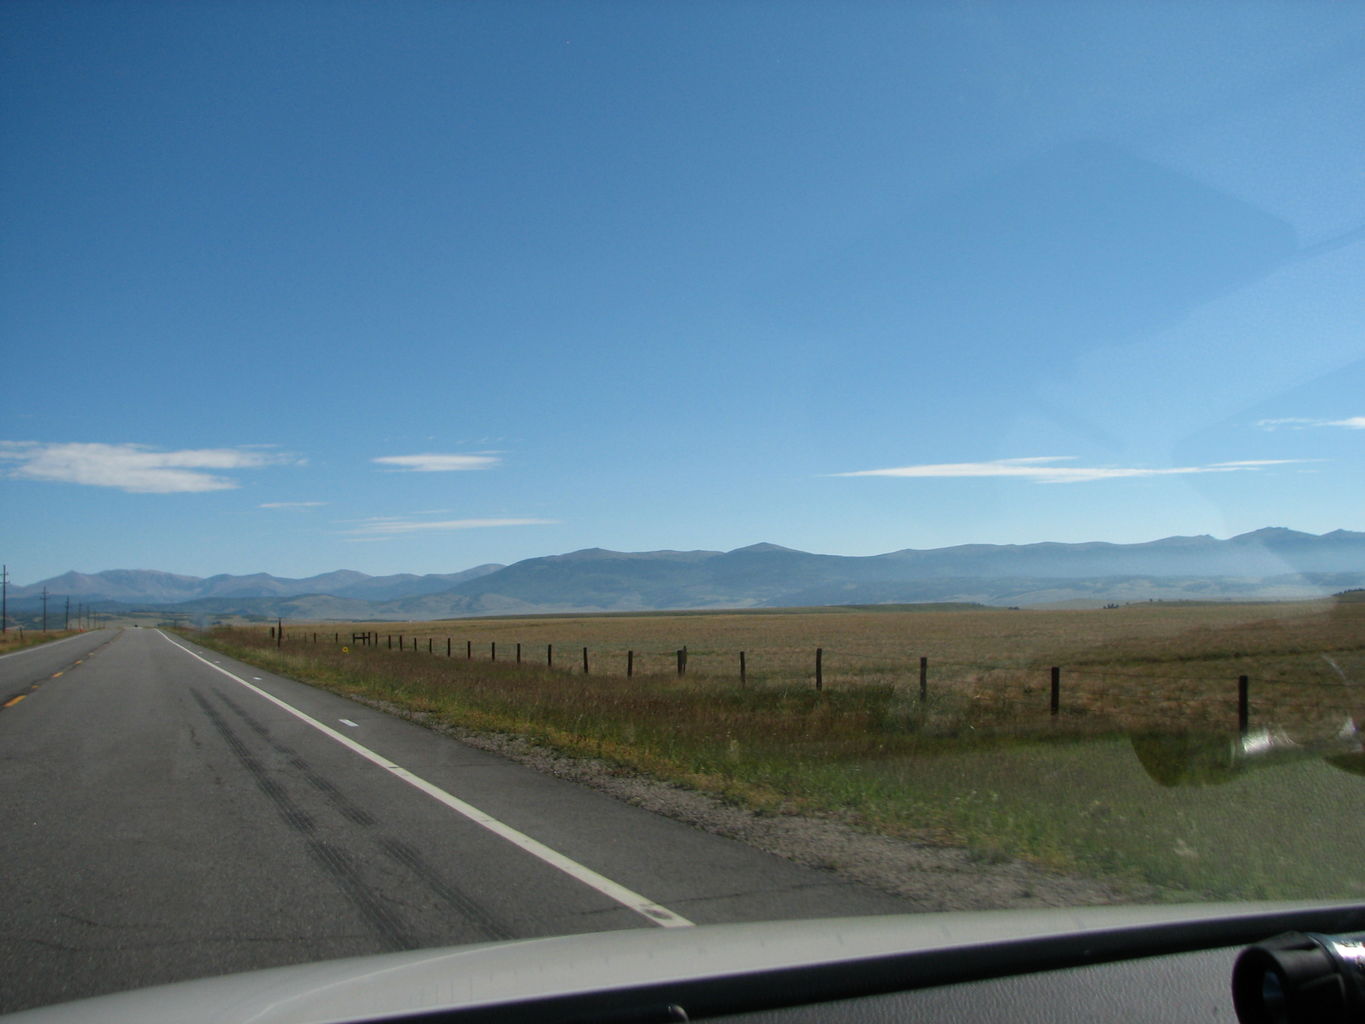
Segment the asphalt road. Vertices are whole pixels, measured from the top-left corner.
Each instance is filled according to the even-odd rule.
[[[394,717],[148,629],[102,630],[0,659],[0,1012],[172,981],[278,965],[396,950],[628,928],[682,927],[689,924],[904,912],[912,908],[892,897],[781,860],[467,746]]]

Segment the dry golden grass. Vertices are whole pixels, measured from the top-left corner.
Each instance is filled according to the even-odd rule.
[[[65,638],[76,634],[79,630],[52,630],[45,632],[39,630],[12,628],[0,635],[0,654],[8,653],[39,644]]]
[[[625,677],[629,651],[637,677],[674,676],[677,650],[686,647],[688,681],[732,685],[739,679],[739,652],[745,652],[748,685],[759,687],[815,686],[815,649],[822,649],[822,680],[827,691],[866,686],[889,687],[906,700],[919,698],[919,658],[927,658],[928,690],[935,708],[980,728],[1049,716],[1051,666],[1060,667],[1063,715],[1109,725],[1226,724],[1236,721],[1238,676],[1249,675],[1254,713],[1285,726],[1315,728],[1361,702],[1357,686],[1365,677],[1365,602],[1322,601],[1278,604],[1144,604],[1088,611],[977,610],[931,611],[828,610],[695,614],[567,616],[429,622],[289,625],[286,635],[293,641],[314,636],[349,644],[352,633],[377,632],[380,649],[401,645],[444,656],[448,640],[454,658],[481,661],[513,662],[520,643],[522,664],[545,666],[550,645],[556,670],[580,674],[586,646],[592,677]]]

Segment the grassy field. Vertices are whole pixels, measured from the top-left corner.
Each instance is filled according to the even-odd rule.
[[[289,625],[279,647],[263,628],[218,630],[206,639],[228,652],[337,691],[393,701],[466,727],[528,736],[542,743],[711,792],[761,811],[829,814],[876,832],[964,844],[984,858],[1021,857],[1053,868],[1160,886],[1176,898],[1365,896],[1365,783],[1358,758],[1341,757],[1333,740],[1348,717],[1365,718],[1365,602],[1342,601],[1276,605],[1140,605],[1095,611],[859,610],[690,615],[550,617],[407,624]],[[1253,732],[1300,740],[1301,749],[1245,755],[1236,732],[1236,679],[1251,677]],[[1049,715],[1049,676],[1054,664],[1062,669],[1062,714]],[[928,658],[928,701],[919,700],[919,657]],[[814,648],[823,648],[823,690],[814,689]],[[350,634],[378,630],[378,646],[354,646]],[[687,675],[676,674],[676,650],[687,648]],[[747,681],[738,680],[738,652],[746,651]],[[626,678],[626,652],[633,651],[634,677]],[[555,668],[546,668],[546,644],[554,646]],[[589,649],[590,675],[582,671],[582,648]]]

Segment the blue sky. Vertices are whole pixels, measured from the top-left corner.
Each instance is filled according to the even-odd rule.
[[[842,555],[973,542],[1133,541],[1281,525],[1312,532],[1365,527],[1365,7],[1356,4],[678,3],[10,3],[0,13],[0,330],[6,386],[0,409],[0,555],[19,584],[73,569],[154,568],[183,573],[441,572],[588,547],[729,549],[762,540]]]

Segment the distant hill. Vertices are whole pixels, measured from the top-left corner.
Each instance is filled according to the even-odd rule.
[[[506,567],[500,564],[486,564],[455,573],[422,575],[404,574],[376,577],[350,570],[341,570],[302,579],[280,578],[264,573],[239,576],[223,575],[201,578],[148,570],[109,570],[93,574],[71,572],[27,586],[9,586],[9,599],[39,598],[45,587],[48,594],[88,601],[110,601],[153,604],[172,604],[209,599],[284,598],[306,595],[327,595],[364,601],[383,600],[444,591],[464,582]]]
[[[622,552],[596,548],[524,560],[508,566],[486,564],[459,573],[373,577],[344,570],[302,579],[283,579],[263,574],[199,578],[152,571],[118,570],[87,575],[74,572],[26,587],[10,587],[11,615],[28,613],[45,584],[50,597],[179,611],[198,617],[255,616],[322,620],[401,620],[550,612],[733,608],[966,601],[1002,605],[1161,599],[1284,599],[1314,597],[1365,586],[1365,533],[1340,530],[1318,535],[1271,527],[1220,541],[1210,536],[1174,537],[1139,544],[1043,543],[1020,545],[966,545],[934,549],[905,549],[874,556],[826,556],[764,543],[733,550]]]

